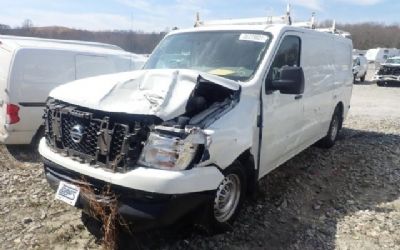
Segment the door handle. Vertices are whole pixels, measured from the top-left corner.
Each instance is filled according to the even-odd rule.
[[[293,98],[296,100],[298,100],[302,98],[304,96],[302,95],[297,95]]]

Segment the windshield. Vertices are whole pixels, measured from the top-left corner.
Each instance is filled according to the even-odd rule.
[[[151,55],[144,68],[147,69],[191,69],[206,72],[234,80],[241,81],[245,81],[249,80],[257,69],[269,44],[270,37],[267,33],[251,31],[228,31],[220,32],[197,32],[177,34],[165,38]]]
[[[400,64],[400,58],[390,58],[392,59],[388,59],[387,58],[386,63],[391,64]]]

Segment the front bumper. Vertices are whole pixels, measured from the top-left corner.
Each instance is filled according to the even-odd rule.
[[[173,224],[186,215],[188,215],[202,205],[212,201],[213,197],[213,191],[209,191],[185,194],[164,194],[145,192],[115,185],[111,185],[111,191],[117,196],[117,209],[118,213],[126,223],[133,225],[132,230],[137,232],[147,230],[152,228],[168,226]],[[102,196],[101,191],[106,187],[107,183],[78,173],[67,169],[51,161],[44,159],[44,163],[45,175],[48,182],[52,189],[57,190],[60,181],[71,183],[77,185],[90,185],[90,188],[95,191],[95,195],[80,195],[76,205],[77,207],[83,209],[87,214],[92,214],[90,205],[92,201],[103,203],[107,203],[108,197]]]
[[[400,76],[392,75],[375,75],[374,78],[375,81],[384,82],[400,82]]]
[[[64,168],[83,175],[115,185],[121,186],[130,189],[139,190],[147,192],[165,194],[183,194],[207,191],[216,190],[224,177],[220,170],[216,166],[201,167],[193,168],[189,170],[179,171],[173,171],[157,169],[153,169],[139,166],[125,173],[111,172],[99,167],[95,167],[85,163],[81,163],[77,161],[53,151],[47,144],[44,138],[40,141],[39,148],[39,153],[45,158]]]

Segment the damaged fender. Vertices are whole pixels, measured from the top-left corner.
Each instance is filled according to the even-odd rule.
[[[253,148],[253,145],[258,145],[258,128],[256,128],[258,112],[258,103],[256,98],[242,95],[241,99],[248,99],[239,103],[229,113],[225,114],[223,118],[216,121],[207,128],[205,132],[210,138],[211,142],[208,148],[208,151],[210,155],[210,159],[200,164],[205,165],[214,164],[218,166],[222,169],[229,167],[237,158],[240,155],[247,150],[250,149],[251,154],[255,155],[256,157],[258,148]]]

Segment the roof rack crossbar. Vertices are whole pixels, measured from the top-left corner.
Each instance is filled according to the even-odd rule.
[[[336,27],[336,23],[334,20],[331,28],[316,28],[316,23],[315,12],[313,12],[309,21],[301,22],[293,22],[290,13],[291,11],[289,3],[286,10],[286,15],[278,16],[272,16],[252,18],[234,19],[219,20],[209,21],[201,21],[199,12],[196,13],[196,19],[194,27],[207,26],[235,25],[262,25],[283,24],[290,25],[296,27],[307,28],[322,32],[334,34],[349,38],[351,37],[351,34],[345,31],[339,30]]]
[[[230,25],[264,25],[281,24],[292,25],[298,27],[310,28],[314,29],[316,25],[315,24],[315,14],[313,11],[312,15],[311,20],[306,22],[293,22],[291,15],[291,7],[288,3],[286,10],[286,14],[281,16],[270,16],[253,18],[233,19],[220,20],[208,21],[201,21],[199,12],[196,13],[195,23],[194,27],[207,26]]]

